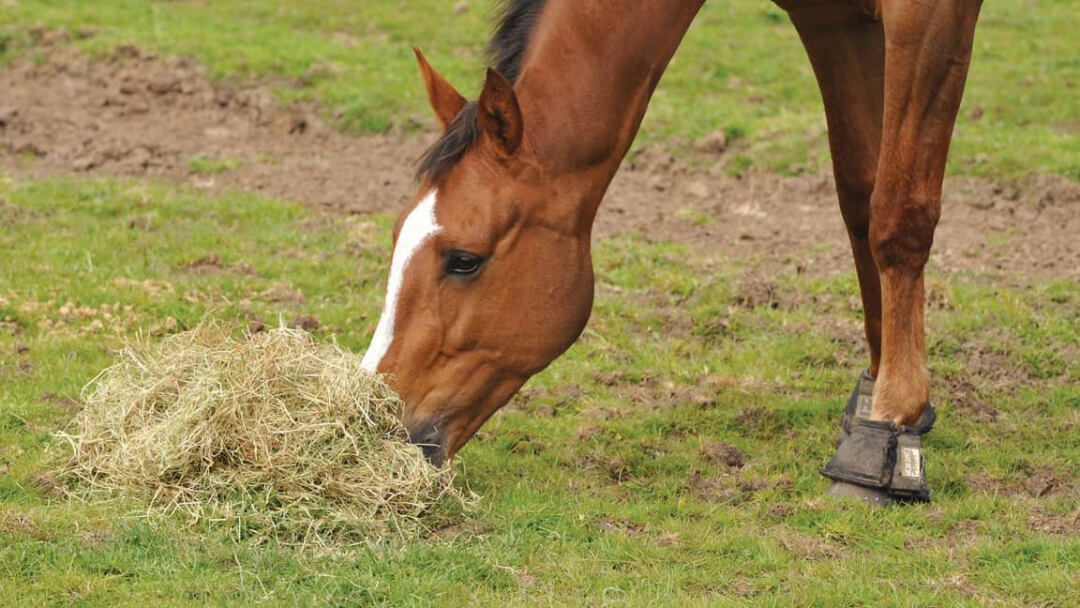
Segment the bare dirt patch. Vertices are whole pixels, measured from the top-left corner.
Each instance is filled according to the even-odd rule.
[[[597,223],[600,236],[620,232],[636,232],[650,239],[683,242],[697,249],[766,262],[765,269],[775,269],[778,264],[800,273],[825,274],[852,269],[846,235],[836,202],[835,183],[829,171],[789,178],[759,171],[740,177],[728,175],[723,155],[710,158],[690,152],[686,163],[656,146],[640,150],[630,156],[611,186]],[[1055,175],[1032,174],[1018,180],[999,182],[970,177],[947,178],[943,193],[943,209],[931,258],[931,268],[948,272],[961,270],[1006,277],[1012,282],[1026,283],[1035,278],[1080,278],[1080,245],[1072,236],[1080,227],[1080,183]]]
[[[822,559],[834,559],[841,556],[844,552],[844,548],[842,544],[793,530],[782,529],[779,539],[784,548],[798,558],[811,560]]]
[[[201,275],[231,273],[246,275],[256,275],[257,273],[253,267],[245,264],[229,264],[222,261],[217,253],[213,253],[180,265],[181,269],[192,274]]]
[[[1046,466],[1028,467],[1025,472],[1010,480],[1002,479],[978,473],[967,476],[965,480],[971,492],[1028,499],[1045,499],[1072,492],[1075,487],[1068,476],[1064,478],[1057,475],[1053,467]]]
[[[351,137],[327,128],[314,105],[281,106],[261,86],[238,88],[212,83],[201,66],[182,58],[164,59],[134,47],[120,47],[106,60],[92,61],[65,48],[53,48],[43,61],[18,60],[0,75],[0,170],[17,175],[97,174],[164,178],[210,190],[241,189],[299,201],[339,213],[399,210],[414,192],[413,164],[436,134]],[[845,232],[836,206],[834,182],[828,172],[788,178],[758,171],[738,178],[728,174],[725,156],[737,146],[690,145],[681,147],[679,159],[669,154],[669,145],[645,147],[630,155],[611,187],[597,224],[597,239],[625,233],[684,243],[698,251],[763,262],[766,271],[788,266],[798,272],[827,273],[851,270]],[[946,181],[943,213],[931,265],[943,271],[965,270],[1002,276],[1016,284],[1049,277],[1080,279],[1080,196],[1080,184],[1056,175],[1032,175],[1009,183],[956,177]],[[771,306],[769,293],[754,291],[751,298]]]
[[[1028,521],[1029,527],[1033,530],[1055,535],[1072,536],[1080,535],[1080,509],[1066,515],[1058,515],[1040,508],[1033,508],[1030,513]]]
[[[312,106],[281,107],[262,87],[234,88],[211,83],[201,65],[181,58],[163,59],[135,47],[120,47],[106,60],[94,61],[64,49],[53,51],[43,63],[20,59],[0,75],[0,168],[20,174],[104,174],[161,178],[185,182],[201,189],[245,189],[341,211],[393,210],[405,204],[412,188],[412,162],[424,150],[425,140],[390,136],[353,138],[326,128]]]
[[[34,517],[30,514],[17,511],[7,507],[0,511],[0,533],[7,535],[25,535],[36,538],[40,538],[42,533]]]
[[[728,443],[722,442],[711,442],[703,445],[699,451],[701,456],[706,460],[715,464],[737,469],[742,467],[745,462],[745,458],[742,452],[736,447]]]

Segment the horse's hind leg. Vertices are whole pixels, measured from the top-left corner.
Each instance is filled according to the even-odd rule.
[[[879,278],[870,243],[870,201],[876,177],[881,139],[884,83],[884,33],[881,23],[851,11],[822,15],[819,6],[804,12],[794,10],[789,13],[803,42],[817,78],[824,102],[833,167],[841,211],[847,230],[858,276],[864,312],[865,332],[870,355],[869,371],[872,378],[877,375],[880,358],[881,336],[881,295]]]
[[[883,23],[850,9],[824,15],[819,5],[805,10],[791,10],[789,14],[800,35],[816,75],[824,102],[833,167],[841,212],[846,226],[858,276],[864,313],[865,332],[870,355],[869,372],[871,378],[877,376],[881,351],[881,294],[879,277],[870,242],[870,202],[878,169],[878,156],[881,144],[884,84],[885,49]],[[890,501],[887,491],[880,488],[868,488],[835,479],[829,490],[830,495],[861,499],[882,506]],[[853,399],[868,388],[861,377]],[[858,409],[856,401],[852,409],[852,417]]]

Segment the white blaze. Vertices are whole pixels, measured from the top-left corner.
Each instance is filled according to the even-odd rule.
[[[411,258],[424,242],[441,230],[435,215],[436,192],[433,188],[408,215],[402,225],[392,257],[384,306],[372,340],[362,360],[362,367],[374,373],[392,342],[399,296],[403,281],[405,271]]]

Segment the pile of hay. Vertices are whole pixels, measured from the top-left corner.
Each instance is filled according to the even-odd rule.
[[[185,512],[200,520],[221,521],[245,536],[266,535],[293,542],[364,541],[376,536],[410,534],[463,511],[474,499],[452,485],[452,469],[431,467],[418,448],[405,442],[405,432],[399,421],[401,401],[377,376],[361,369],[359,357],[337,346],[317,343],[308,333],[284,327],[235,339],[236,332],[214,324],[171,336],[157,345],[139,344],[123,349],[117,363],[105,370],[84,389],[85,407],[62,436],[66,454],[59,473],[76,496],[126,495],[149,501],[149,513]]]

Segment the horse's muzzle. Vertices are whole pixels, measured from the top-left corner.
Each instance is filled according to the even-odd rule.
[[[447,461],[446,450],[442,443],[443,438],[434,423],[427,422],[414,425],[406,425],[410,443],[418,445],[426,459],[435,466],[441,466]]]

